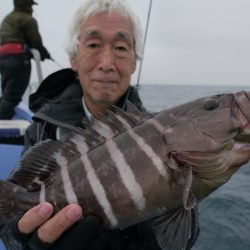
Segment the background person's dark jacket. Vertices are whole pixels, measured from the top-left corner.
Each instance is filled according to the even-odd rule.
[[[1,24],[0,29],[0,45],[11,43],[20,43],[26,48],[33,48],[38,49],[41,55],[41,59],[50,58],[49,53],[43,45],[42,39],[39,31],[38,24],[36,20],[32,15],[32,3],[28,0],[22,0],[15,4],[14,10],[4,18]]]
[[[15,114],[15,109],[22,99],[22,97],[30,82],[31,68],[31,59],[33,56],[30,49],[37,49],[40,54],[40,58],[43,62],[46,59],[52,59],[47,49],[43,46],[42,39],[39,32],[37,21],[32,16],[32,6],[36,3],[32,0],[14,0],[14,11],[13,11],[3,19],[0,28],[0,63],[1,85],[0,108],[0,119],[4,119],[7,120],[12,119]]]

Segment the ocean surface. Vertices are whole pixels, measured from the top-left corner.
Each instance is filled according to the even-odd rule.
[[[228,182],[200,202],[199,206],[200,234],[197,242],[193,249],[196,250],[250,250],[250,164],[246,164],[237,172],[233,175],[229,182]],[[170,108],[201,97],[222,93],[231,93],[246,90],[250,91],[250,86],[194,86],[152,85],[142,85],[139,92],[147,110],[159,111],[165,108]]]
[[[230,181],[218,189],[202,201],[199,205],[200,229],[200,234],[197,242],[193,249],[194,250],[250,250],[250,164],[247,164],[234,174]],[[245,90],[250,91],[250,87],[242,86],[193,86],[151,85],[142,85],[139,91],[139,93],[147,109],[153,111],[159,111],[165,108],[170,108],[197,98],[220,93],[230,93]],[[0,249],[3,249],[0,243]],[[25,98],[27,101],[27,93]]]

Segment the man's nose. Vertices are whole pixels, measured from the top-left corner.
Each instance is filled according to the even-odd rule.
[[[115,68],[115,58],[113,53],[112,48],[108,47],[104,48],[103,47],[103,51],[100,54],[98,69],[103,71],[106,72],[113,71]]]

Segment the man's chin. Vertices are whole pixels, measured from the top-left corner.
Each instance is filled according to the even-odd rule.
[[[111,94],[107,93],[104,93],[100,95],[93,98],[96,102],[101,103],[107,104],[111,104],[115,103],[118,98]]]
[[[100,105],[113,105],[116,101],[116,99],[109,97],[105,96],[107,97],[101,98],[96,98],[95,97],[94,102],[99,104]]]

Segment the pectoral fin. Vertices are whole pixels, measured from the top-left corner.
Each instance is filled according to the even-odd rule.
[[[183,205],[185,209],[189,209],[194,208],[197,204],[197,200],[193,192],[192,193],[193,173],[192,166],[188,163],[180,164],[176,158],[177,152],[175,152],[171,154],[166,162],[166,165],[171,172],[172,185],[179,185],[183,186]]]
[[[162,249],[173,250],[184,250],[188,244],[188,242],[191,238],[192,232],[192,211],[189,209],[180,208],[180,209],[169,212],[166,214],[157,218],[153,222],[153,230],[156,236],[159,245]]]

